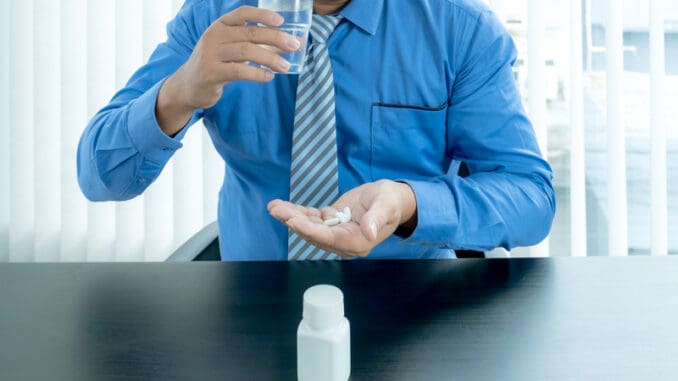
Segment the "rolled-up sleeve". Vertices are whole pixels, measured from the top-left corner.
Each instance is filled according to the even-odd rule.
[[[500,246],[509,249],[538,243],[548,235],[555,213],[555,196],[552,184],[552,170],[540,153],[533,127],[525,113],[513,74],[512,67],[516,57],[516,49],[510,36],[492,13],[486,12],[479,15],[472,27],[472,32],[455,34],[455,75],[450,96],[447,123],[447,139],[448,153],[455,162],[465,162],[471,174],[466,178],[453,173],[424,181],[405,181],[411,186],[416,196],[418,212],[418,226],[405,241],[413,244],[453,249],[490,250]]]

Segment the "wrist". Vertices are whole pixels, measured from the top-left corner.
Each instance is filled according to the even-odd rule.
[[[397,182],[397,184],[399,191],[401,203],[401,214],[399,226],[410,229],[416,228],[417,222],[417,208],[416,197],[412,188],[407,183],[401,182]]]
[[[185,91],[182,90],[181,85],[180,73],[179,71],[166,79],[160,90],[156,104],[156,118],[161,129],[169,136],[174,136],[188,123],[196,108],[188,104],[184,99]]]

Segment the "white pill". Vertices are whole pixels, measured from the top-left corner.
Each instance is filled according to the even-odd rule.
[[[352,218],[352,216],[351,209],[349,207],[345,207],[343,211],[343,214],[347,217],[349,222]]]
[[[329,226],[333,226],[337,225],[341,222],[339,218],[332,218],[324,221],[324,225]]]
[[[336,219],[337,217],[341,223],[347,223],[351,221],[351,217],[350,216],[340,212],[341,213],[337,213]]]

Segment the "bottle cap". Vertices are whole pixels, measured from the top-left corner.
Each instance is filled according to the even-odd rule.
[[[343,293],[337,287],[329,285],[317,285],[306,290],[303,297],[303,317],[306,323],[312,328],[318,330],[322,330],[330,328],[338,324],[344,316]]]

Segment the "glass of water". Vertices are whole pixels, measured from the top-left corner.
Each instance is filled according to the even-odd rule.
[[[275,48],[271,48],[280,53],[282,57],[290,63],[290,70],[285,74],[297,74],[301,73],[305,59],[308,36],[312,18],[313,6],[313,0],[259,0],[257,7],[274,11],[280,14],[284,19],[284,23],[280,26],[277,29],[300,39],[301,45],[298,50],[291,52],[283,52]]]

